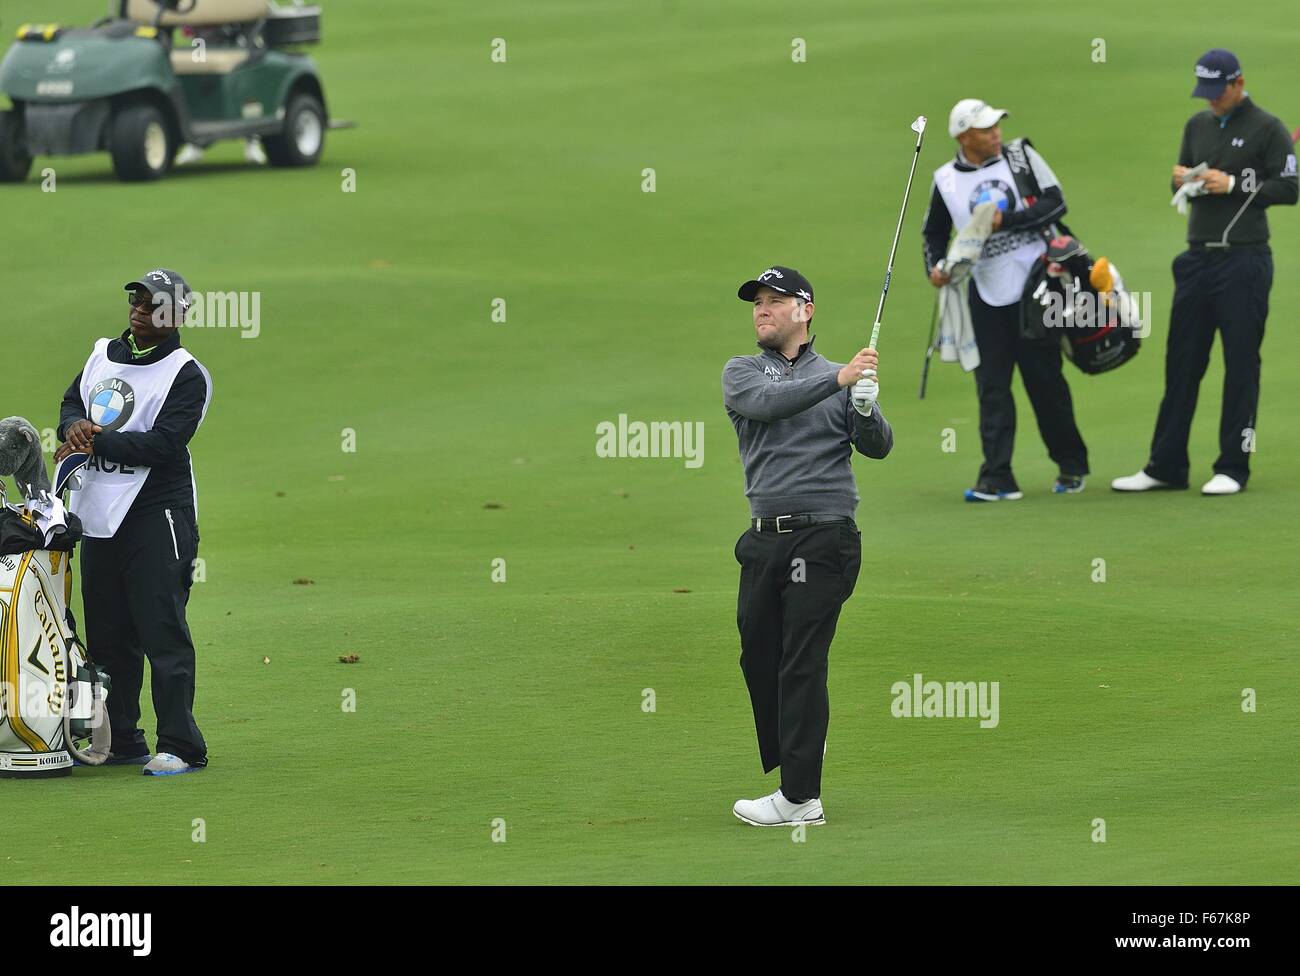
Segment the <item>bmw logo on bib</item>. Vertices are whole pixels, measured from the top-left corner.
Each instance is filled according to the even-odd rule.
[[[90,397],[89,419],[106,431],[114,431],[120,429],[130,418],[134,409],[135,395],[129,384],[119,379],[114,378],[97,383],[91,390]]]
[[[989,202],[994,202],[999,210],[1006,211],[1014,209],[1014,199],[1010,186],[1001,180],[985,180],[977,185],[972,192],[969,199],[969,207],[972,212],[978,204]]]

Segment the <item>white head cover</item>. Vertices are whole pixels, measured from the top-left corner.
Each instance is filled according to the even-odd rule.
[[[997,203],[987,201],[975,207],[967,224],[956,234],[944,259],[939,262],[940,269],[948,274],[954,283],[959,283],[969,274],[974,264],[980,257],[985,243],[992,232],[993,217],[997,210]]]
[[[948,131],[950,136],[955,137],[970,129],[983,129],[992,127],[1009,114],[1004,110],[992,108],[985,101],[969,98],[957,102],[950,114]]]

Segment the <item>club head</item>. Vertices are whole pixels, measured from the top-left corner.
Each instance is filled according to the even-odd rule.
[[[922,115],[917,117],[917,118],[911,125],[911,129],[919,134],[923,134],[927,123],[926,117]]]

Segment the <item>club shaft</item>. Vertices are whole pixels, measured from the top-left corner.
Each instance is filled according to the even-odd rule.
[[[911,189],[923,139],[923,132],[918,137],[914,154],[910,169],[902,205],[888,260],[887,269],[869,344],[870,349],[876,348],[882,321],[883,310],[888,293],[893,264],[904,220]]]

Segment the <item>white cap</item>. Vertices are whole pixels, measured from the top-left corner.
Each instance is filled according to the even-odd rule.
[[[952,138],[970,129],[983,129],[992,127],[1009,114],[1006,110],[994,109],[980,99],[967,98],[960,101],[951,109],[948,131]]]

